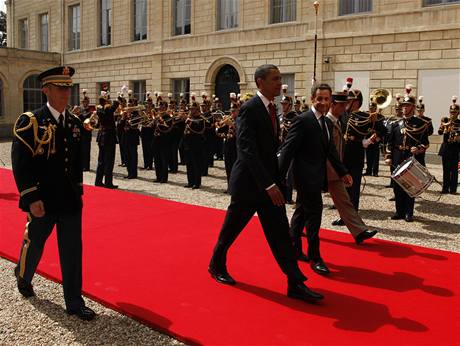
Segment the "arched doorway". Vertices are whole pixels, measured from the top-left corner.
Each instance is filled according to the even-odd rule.
[[[38,79],[38,75],[31,75],[24,80],[23,87],[23,110],[24,112],[28,111],[32,111],[42,107],[47,102],[46,97],[41,90],[41,84]]]
[[[221,102],[224,110],[229,110],[230,106],[230,100],[229,95],[232,91],[237,94],[240,93],[240,89],[239,85],[240,79],[239,75],[236,69],[231,65],[227,64],[222,66],[216,76],[215,81],[215,94]]]

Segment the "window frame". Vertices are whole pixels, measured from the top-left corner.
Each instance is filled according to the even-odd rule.
[[[191,30],[192,22],[191,0],[172,0],[172,36],[180,36],[187,35],[191,34],[192,28]],[[183,2],[183,11],[181,11],[183,16],[183,20],[180,29],[180,33],[177,32],[178,27],[177,4],[179,2]],[[187,20],[189,21],[187,25]],[[188,18],[187,17],[188,14]]]
[[[269,24],[279,24],[293,22],[297,20],[297,0],[270,0],[269,20]],[[278,21],[275,21],[275,1],[280,1],[280,6],[276,6],[280,8],[280,17]],[[288,19],[281,17],[285,17],[285,12],[289,5],[290,7],[291,5],[291,14],[292,18]]]
[[[132,14],[131,18],[132,22],[132,41],[134,42],[147,40],[148,38],[148,19],[147,15],[148,11],[148,1],[146,0],[132,0],[131,5]],[[141,2],[145,4],[145,11],[141,11],[141,14],[146,17],[141,18],[145,20],[145,24],[140,26],[141,30],[145,29],[145,33],[143,30],[139,34],[139,38],[136,37],[137,34],[136,31],[138,29],[137,24],[137,16],[136,11],[138,2]]]
[[[294,100],[295,90],[296,81],[295,76],[296,78],[296,73],[282,73],[281,76],[282,84],[288,84],[288,90],[287,95],[292,97],[293,101]],[[282,113],[281,102],[282,97],[284,96],[282,92],[279,96],[275,97],[275,101],[274,101],[277,107],[277,113],[280,114]]]
[[[68,37],[68,50],[71,51],[80,50],[81,48],[81,7],[80,2],[76,4],[70,5],[68,8],[68,18],[69,22],[68,29],[69,34]],[[75,26],[74,23],[75,23],[74,18],[74,9],[75,9],[78,8],[78,17],[77,15],[78,21],[78,31],[73,31]],[[74,35],[78,34],[76,38],[75,39]]]
[[[129,82],[131,87],[130,89],[133,91],[133,96],[137,99],[138,103],[138,104],[142,104],[145,102],[146,98],[146,80],[133,80]]]
[[[72,87],[71,88],[71,93],[69,101],[71,108],[74,106],[79,106],[80,104],[80,84],[78,83],[73,83]]]
[[[112,6],[114,1],[110,0],[99,0],[98,3],[98,46],[101,47],[111,46],[112,42],[113,10]],[[104,11],[106,15],[105,18],[106,18],[105,29],[104,26]],[[109,5],[104,9],[104,3]]]
[[[460,0],[452,0],[454,1],[446,0],[439,0],[442,2],[438,3],[432,4],[427,4],[425,3],[429,0],[422,0],[422,7],[428,7],[441,6],[455,4],[460,4]]]
[[[49,14],[50,13],[47,12],[39,14],[39,27],[40,47],[40,51],[48,52],[49,50]],[[47,20],[46,23],[46,40],[44,40],[44,33],[43,26],[44,28],[43,19],[46,15]],[[46,44],[46,47],[44,47],[44,44]]]
[[[216,0],[216,31],[230,30],[235,29],[239,27],[239,18],[240,0]],[[222,3],[227,4],[232,4],[233,7],[236,8],[233,12],[227,13],[222,13]],[[233,25],[222,25],[222,18],[232,18],[234,21]]]
[[[357,15],[368,13],[371,13],[373,10],[373,0],[366,0],[369,4],[369,9],[360,11],[358,7],[359,7],[359,1],[362,1],[360,0],[350,0],[354,2],[352,4],[353,8],[352,12],[348,13],[343,13],[343,2],[346,0],[339,0],[338,3],[338,16],[340,17],[344,16]]]
[[[171,90],[173,99],[175,99],[177,103],[178,105],[180,101],[180,93],[183,93],[187,104],[189,104],[190,100],[190,77],[186,77],[182,78],[174,78],[170,79]],[[178,90],[175,86],[179,86]]]
[[[47,100],[45,95],[43,94],[41,84],[38,78],[38,74],[31,74],[25,78],[22,84],[23,90],[23,112],[29,111],[33,111],[40,108],[46,104]],[[32,80],[32,78],[36,78],[33,80],[34,84],[31,88],[27,83],[29,84]],[[31,100],[29,99],[33,100],[28,103],[26,108],[26,100]],[[26,92],[33,93],[26,97]],[[40,98],[41,102],[38,102],[37,98]],[[31,108],[30,105],[34,105]]]
[[[18,21],[18,34],[19,32],[18,39],[18,44],[19,48],[24,49],[29,49],[29,20],[26,16],[25,18],[20,18]],[[25,28],[25,30],[22,29]]]

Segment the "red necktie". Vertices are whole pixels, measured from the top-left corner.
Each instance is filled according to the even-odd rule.
[[[274,104],[270,102],[268,106],[270,116],[273,128],[273,130],[276,137],[277,134],[277,130],[276,113],[276,108]]]

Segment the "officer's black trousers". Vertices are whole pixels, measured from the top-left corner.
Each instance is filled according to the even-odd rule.
[[[30,214],[26,226],[23,243],[18,264],[18,271],[20,276],[27,282],[31,282],[41,258],[45,244],[55,225],[56,225],[59,254],[63,282],[64,296],[67,309],[74,310],[84,305],[81,295],[82,283],[82,220],[82,214],[81,210],[70,212],[51,212],[40,218],[34,217]]]

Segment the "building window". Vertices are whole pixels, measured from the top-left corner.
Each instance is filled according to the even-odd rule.
[[[220,30],[229,29],[238,27],[239,4],[239,0],[218,0],[217,7],[218,7],[217,11],[218,22],[217,29]]]
[[[143,40],[147,38],[147,4],[146,0],[133,0],[133,13],[134,17],[133,20],[134,26],[133,24],[134,32],[134,41]]]
[[[459,3],[460,1],[460,0],[424,0],[423,2],[423,6],[441,5],[444,4],[455,3]]]
[[[110,91],[110,82],[98,82],[96,86],[97,97],[95,98],[98,100],[101,93],[101,91],[111,92]]]
[[[371,12],[372,10],[372,0],[340,0],[339,3],[339,16],[346,15],[355,14],[365,12]]]
[[[24,112],[28,111],[32,111],[42,107],[46,102],[46,96],[42,93],[41,89],[41,84],[38,79],[38,75],[32,75],[27,77],[23,84],[23,110]]]
[[[132,81],[132,89],[134,98],[136,98],[137,99],[139,104],[141,104],[145,101],[146,97],[146,81],[144,80],[139,80],[135,81]]]
[[[40,15],[40,43],[40,47],[41,51],[48,51],[48,35],[49,35],[48,31],[49,25],[48,26],[49,21],[48,14],[46,13]]]
[[[69,7],[69,50],[76,50],[80,49],[80,32],[81,34],[80,25],[80,5],[77,5]]]
[[[99,46],[107,46],[111,44],[111,30],[112,22],[111,18],[112,8],[112,0],[100,0],[100,39]]]
[[[287,95],[293,98],[294,100],[295,88],[295,74],[282,74],[282,84],[287,84],[288,86]],[[283,95],[282,93],[281,95],[275,98],[275,102],[277,106],[277,112],[280,113],[282,112],[280,103]]]
[[[74,83],[72,87],[71,88],[71,92],[70,99],[69,103],[71,107],[80,105],[80,88],[78,83]]]
[[[270,4],[271,13],[270,17],[271,19],[270,24],[280,23],[287,22],[296,20],[296,0],[271,0],[271,6]]]
[[[21,19],[23,20],[19,20],[19,48],[27,49],[29,48],[28,39],[28,19]]]
[[[0,118],[3,114],[3,83],[1,79],[0,80]]]
[[[175,79],[171,80],[171,88],[174,100],[175,99],[178,103],[180,100],[180,94],[182,93],[185,100],[186,100],[187,104],[189,103],[190,91],[190,80],[189,78],[185,78],[183,79]]]
[[[191,0],[173,0],[174,25],[174,35],[182,35],[191,33]]]

